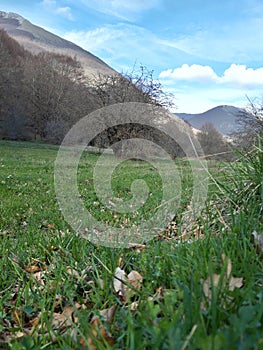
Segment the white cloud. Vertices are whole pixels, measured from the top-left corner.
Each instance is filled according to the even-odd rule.
[[[115,0],[91,0],[87,2],[86,0],[81,0],[84,5],[104,14],[112,15],[118,18],[126,20],[131,21],[135,20],[141,12],[145,11],[157,6],[161,0],[135,0],[131,1]]]
[[[71,8],[67,6],[68,7],[63,7],[57,8],[55,12],[58,14],[62,15],[70,20],[73,20],[73,16],[71,12]]]
[[[114,44],[111,50],[111,45],[107,45],[107,43],[112,41],[117,41],[123,37],[123,32],[117,29],[104,27],[100,27],[90,31],[76,31],[74,30],[65,34],[63,37],[68,40],[76,43],[80,46],[90,51],[95,52],[102,50],[109,52],[115,52]]]
[[[165,61],[160,47],[156,50],[157,37],[147,30],[138,26],[120,23],[115,25],[108,25],[88,31],[78,31],[74,30],[64,34],[63,38],[71,41],[98,56],[116,69],[120,71],[129,65],[131,70],[136,61],[139,64],[143,64],[147,66],[151,63],[151,67],[158,66]]]
[[[42,5],[46,7],[51,7],[56,6],[56,0],[44,0],[41,2],[41,6]]]
[[[253,86],[263,86],[263,68],[259,68],[255,69],[251,68],[247,68],[246,65],[240,65],[232,64],[229,68],[225,70],[223,77],[219,78],[219,82],[224,83],[229,83],[238,86],[250,88],[250,87],[253,88]]]
[[[54,13],[62,16],[65,17],[70,20],[73,20],[73,16],[71,12],[71,8],[68,6],[62,7],[58,7],[57,5],[57,1],[55,0],[43,0],[40,4],[48,10]]]
[[[41,3],[41,5],[48,8],[53,7],[57,5],[57,1],[55,0],[43,0]]]
[[[173,70],[169,69],[160,73],[159,77],[162,78],[170,78],[176,80],[182,80],[196,82],[205,82],[216,81],[218,78],[216,74],[213,69],[209,66],[205,66],[194,64],[190,66],[187,64],[183,64],[182,66]]]
[[[252,89],[258,86],[263,86],[263,68],[259,68],[255,69],[251,68],[248,68],[244,65],[231,64],[230,67],[225,70],[222,76],[218,76],[210,66],[205,66],[194,64],[190,66],[187,64],[183,64],[182,66],[173,70],[169,69],[160,73],[159,77],[162,79],[169,79],[174,81],[197,82],[201,84],[209,83],[226,84],[233,86],[237,88],[245,88]]]

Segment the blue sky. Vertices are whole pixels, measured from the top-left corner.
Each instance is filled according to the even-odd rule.
[[[263,96],[263,0],[116,0],[0,0],[0,10],[18,13],[37,25],[41,26],[75,43],[99,57],[118,71],[130,71],[136,62],[138,66],[142,64],[154,72],[155,78],[160,80],[165,90],[175,94],[176,112],[199,113],[221,104],[229,104],[242,107],[247,105],[246,95],[251,99]]]

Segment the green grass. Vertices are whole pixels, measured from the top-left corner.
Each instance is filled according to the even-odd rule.
[[[56,200],[54,185],[54,163],[59,147],[42,144],[0,141],[0,148],[0,312],[0,349],[88,349],[94,330],[90,320],[101,310],[116,306],[113,323],[101,318],[101,324],[114,340],[115,344],[110,346],[104,339],[93,339],[90,349],[263,349],[263,267],[262,256],[253,242],[252,231],[263,232],[262,211],[262,174],[258,167],[262,165],[262,148],[258,149],[252,159],[245,158],[231,166],[211,162],[209,193],[205,209],[196,224],[200,234],[200,239],[191,239],[191,231],[185,241],[180,240],[180,219],[188,204],[192,193],[192,177],[189,166],[185,161],[177,161],[183,187],[180,210],[175,214],[175,224],[161,235],[146,243],[146,247],[139,252],[133,249],[113,249],[94,245],[74,232],[64,219]],[[78,171],[79,190],[86,207],[96,217],[114,226],[131,225],[152,215],[162,196],[162,185],[160,177],[149,163],[133,161],[126,161],[117,167],[112,180],[112,186],[115,196],[127,200],[131,199],[130,187],[133,179],[140,178],[146,181],[152,194],[142,208],[135,213],[116,215],[99,203],[92,179],[93,168],[98,158],[96,154],[86,153],[82,156]],[[137,270],[143,277],[142,288],[125,303],[118,297],[113,286],[113,276],[117,265],[127,272]],[[227,260],[222,261],[222,253],[232,262],[232,276],[243,278],[242,287],[230,291],[225,279]],[[75,310],[70,327],[52,324],[53,315],[62,313],[69,306],[73,306]],[[203,286],[208,277],[214,274],[220,275],[219,288],[213,287],[211,300],[204,293]],[[28,266],[36,266],[40,269],[39,280],[28,270]],[[134,311],[130,309],[131,302],[138,302]],[[33,327],[32,320],[36,318],[39,323]],[[249,188],[253,189],[254,196],[249,196]]]

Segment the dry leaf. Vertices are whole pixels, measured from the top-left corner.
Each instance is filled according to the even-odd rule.
[[[121,299],[121,300],[126,301],[127,297],[126,293],[127,289],[127,286],[122,282],[126,282],[127,280],[127,278],[124,270],[123,270],[118,267],[117,267],[115,271],[113,284],[115,292],[118,294]]]
[[[38,325],[40,321],[40,317],[36,317],[34,318],[28,322],[29,326],[34,327]]]
[[[25,268],[26,272],[31,273],[35,273],[40,271],[40,267],[37,265],[27,265]]]
[[[139,305],[139,301],[134,301],[136,302],[132,302],[129,307],[130,310],[133,311],[137,310]]]
[[[69,320],[65,315],[58,313],[53,313],[52,328],[54,329],[58,329],[65,328],[63,327],[71,324],[71,321],[69,324]]]
[[[99,311],[100,317],[101,315],[108,324],[112,324],[113,322],[114,317],[117,304],[114,304],[112,307]],[[94,315],[91,320],[91,324],[92,323],[96,320],[100,319],[99,316],[95,315]]]
[[[110,345],[114,345],[115,341],[113,337],[109,334],[108,334],[107,330],[103,327],[99,316],[96,315],[92,317],[91,323],[92,327],[91,331],[92,335],[87,338],[87,343],[90,349],[95,350],[97,349],[97,347],[94,343],[94,338],[101,342],[105,341]],[[117,305],[118,304],[115,304],[110,308],[99,311],[100,314],[108,324],[112,324],[113,322],[115,312]],[[80,338],[80,345],[85,348],[85,340],[82,338]]]
[[[134,270],[132,271],[131,271],[127,277],[128,277],[128,281],[137,291],[141,290],[143,278],[140,274],[140,273]],[[127,290],[127,294],[130,296],[128,297],[132,297],[135,293],[134,289],[130,288]]]
[[[229,278],[231,274],[232,268],[232,264],[230,259],[228,257],[227,262],[227,269],[226,274],[227,278]],[[222,260],[224,261],[226,258],[225,254],[222,254]]]
[[[79,280],[80,279],[80,275],[79,275],[78,271],[71,267],[68,267],[67,270],[68,273],[73,276],[77,279]]]
[[[128,248],[134,250],[138,253],[139,253],[145,249],[146,249],[146,245],[135,243],[128,243]]]
[[[227,267],[225,275],[222,278],[222,288],[226,288],[230,291],[232,291],[236,288],[241,288],[243,285],[243,278],[239,278],[233,277],[231,276],[232,268],[232,264],[230,259],[226,258],[225,254],[222,254],[222,258],[223,262],[227,259]],[[212,289],[213,287],[217,288],[218,286],[221,275],[215,274],[213,274],[211,278],[209,277],[204,281],[203,286],[203,290],[206,297],[210,300],[211,300],[212,296]]]
[[[56,329],[60,329],[69,326],[71,326],[73,322],[72,318],[74,310],[75,309],[71,306],[66,306],[63,311],[62,313],[53,313],[52,327]]]
[[[254,241],[256,248],[257,246],[258,253],[263,253],[263,234],[258,233],[254,230],[252,233],[252,234],[254,237]]]
[[[204,282],[203,285],[203,290],[206,297],[210,300],[211,300],[212,294],[211,289],[212,291],[212,287],[217,287],[220,279],[220,275],[216,274],[213,274],[211,279],[209,276]]]
[[[18,331],[15,333],[15,338],[21,338],[26,335],[24,332]]]
[[[230,281],[229,282],[229,290],[232,291],[235,289],[233,288],[241,288],[243,285],[243,279],[242,277],[240,278],[231,277]]]

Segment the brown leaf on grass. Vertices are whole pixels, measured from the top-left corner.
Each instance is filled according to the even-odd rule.
[[[254,241],[258,254],[263,253],[263,233],[259,233],[254,230],[252,233],[252,234],[254,237]]]
[[[75,269],[71,267],[67,267],[67,273],[73,276],[78,280],[80,279],[80,275],[78,271]]]
[[[56,330],[60,329],[60,330],[65,328],[66,326],[70,326],[72,322],[70,318],[60,313],[53,313],[52,326],[52,328]]]
[[[99,311],[100,316],[109,324],[112,324],[113,322],[114,317],[117,305],[118,304],[114,304],[112,307],[105,309]],[[97,315],[94,315],[91,320],[91,324],[96,320],[100,319],[101,318]]]
[[[34,273],[33,274],[40,271],[40,269],[41,271],[40,266],[36,265],[27,265],[25,268],[26,272],[30,273]]]
[[[239,278],[233,277],[231,276],[232,268],[232,263],[230,259],[226,258],[225,254],[222,254],[222,259],[223,263],[226,259],[227,264],[226,271],[224,275],[222,277],[222,283],[221,288],[226,288],[230,291],[232,291],[236,288],[241,288],[243,285],[243,277]],[[221,275],[215,274],[214,274],[210,277],[209,277],[204,281],[203,286],[203,291],[206,297],[210,300],[211,300],[212,296],[212,289],[214,288],[218,288]]]
[[[28,325],[32,327],[36,327],[38,325],[40,321],[40,317],[36,317],[32,319],[28,322]]]
[[[220,277],[221,276],[217,274],[213,274],[211,278],[209,277],[204,281],[203,286],[203,291],[206,297],[207,297],[210,301],[212,297],[212,287],[217,287],[219,283]]]
[[[176,293],[176,290],[174,289],[166,289],[162,286],[160,286],[160,287],[156,289],[156,291],[154,295],[154,297],[148,297],[148,300],[152,300],[156,299],[163,300],[165,296],[170,295]]]
[[[137,291],[141,290],[143,278],[140,274],[140,273],[134,270],[132,270],[128,275],[128,281]],[[129,294],[130,296],[134,294],[134,290],[130,288],[129,289]]]
[[[240,278],[231,277],[230,281],[229,282],[229,290],[232,291],[236,288],[241,288],[243,285],[243,279],[242,277]]]
[[[105,342],[105,341],[110,345],[114,345],[115,341],[113,337],[107,332],[106,328],[102,325],[102,321],[101,319],[102,317],[106,323],[107,321],[107,324],[112,324],[113,322],[114,317],[117,304],[114,304],[112,307],[99,311],[100,316],[96,315],[94,315],[90,323],[91,323],[91,334],[85,340],[81,337],[79,341],[81,346],[86,349],[86,344],[88,344],[89,348],[93,350],[99,349],[96,345],[97,341],[101,343]]]
[[[91,330],[92,336],[89,336],[87,340],[88,344],[91,349],[98,349],[98,347],[94,344],[95,340],[95,339],[100,342],[104,342],[105,341],[110,345],[114,345],[115,341],[113,337],[109,334],[108,333],[106,329],[102,325],[100,320],[98,319],[97,319],[93,321]]]
[[[33,274],[35,279],[38,281],[40,281],[43,285],[44,283],[44,278],[47,272],[45,271],[38,271]]]
[[[134,250],[138,253],[139,253],[144,250],[146,249],[146,245],[142,244],[134,243],[128,243],[128,248],[132,250]]]
[[[53,313],[52,326],[53,329],[63,329],[72,325],[73,323],[73,318],[74,308],[71,306],[66,306],[63,310],[63,312],[61,313],[57,313],[55,312]]]
[[[129,306],[130,311],[136,311],[138,309],[139,305],[139,301],[134,301],[136,302],[132,302]]]
[[[115,292],[116,292],[122,301],[126,301],[127,297],[126,293],[127,291],[127,286],[122,282],[126,282],[127,280],[126,274],[125,271],[118,267],[117,267],[114,274],[115,278],[114,276],[113,284]]]
[[[228,257],[227,260],[227,264],[226,277],[229,278],[231,274],[232,270],[232,264],[230,259]],[[222,255],[222,260],[225,261],[226,259],[226,257],[224,253]]]
[[[132,297],[135,293],[135,290],[140,290],[142,285],[143,278],[140,273],[134,270],[131,271],[127,277],[125,271],[117,267],[115,271],[113,285],[114,283],[114,289],[115,291],[118,295],[121,301],[126,302],[128,298]],[[128,287],[129,283],[132,287]]]

